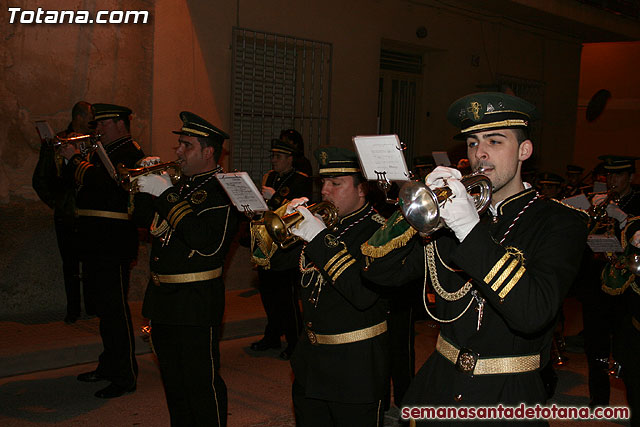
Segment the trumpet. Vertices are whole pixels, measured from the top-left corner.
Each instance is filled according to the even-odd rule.
[[[153,173],[161,173],[166,171],[174,184],[181,178],[181,167],[180,167],[182,160],[177,160],[166,162],[153,165],[130,169],[123,164],[119,164],[117,168],[119,183],[123,188],[131,193],[135,193],[139,191],[137,183],[137,179],[141,176],[147,175]]]
[[[274,242],[278,244],[281,248],[286,249],[296,242],[299,238],[291,233],[290,229],[295,226],[304,219],[301,213],[296,212],[280,217],[275,212],[267,211],[260,221],[265,227],[267,232]],[[314,214],[318,214],[322,216],[323,221],[328,228],[334,228],[338,221],[338,210],[331,202],[323,201],[308,206],[309,211]]]
[[[608,217],[606,210],[607,206],[612,202],[616,203],[618,195],[615,191],[611,190],[605,194],[607,194],[607,196],[603,202],[597,205],[592,205],[587,212],[588,216],[588,229],[590,234],[602,231],[602,229],[609,229],[613,223],[612,219]]]
[[[100,134],[79,134],[69,137],[64,137],[56,136],[52,142],[52,146],[55,150],[67,144],[71,144],[78,148],[82,156],[85,157],[90,154],[97,149],[97,143],[102,135]]]
[[[402,186],[398,197],[400,209],[408,223],[424,235],[428,235],[439,229],[444,225],[440,217],[440,204],[452,196],[452,190],[445,186],[432,190],[422,182],[411,181]],[[461,182],[465,187],[466,191],[471,194],[477,211],[481,215],[488,207],[492,194],[492,185],[490,180],[486,175],[482,175],[483,169],[479,170],[469,175],[462,177]],[[480,191],[471,191],[476,189]]]

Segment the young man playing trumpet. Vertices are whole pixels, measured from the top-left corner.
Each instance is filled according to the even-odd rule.
[[[151,336],[155,353],[158,358],[172,426],[225,426],[227,419],[227,390],[220,373],[219,330],[224,312],[225,298],[222,269],[231,241],[235,233],[237,218],[228,198],[215,177],[222,169],[218,163],[227,134],[193,113],[183,111],[180,115],[183,125],[179,131],[174,131],[179,137],[176,153],[181,163],[183,178],[175,187],[166,173],[145,175],[138,178],[138,187],[142,193],[136,197],[136,218],[144,224],[151,224],[150,231],[153,236],[150,265],[151,275],[143,303],[143,315],[151,320]]]
[[[452,104],[447,115],[450,122],[462,130],[457,137],[466,141],[468,157],[473,170],[483,169],[494,189],[488,214],[479,217],[473,198],[467,193],[459,172],[451,168],[437,167],[425,180],[430,189],[447,186],[454,194],[440,206],[440,216],[447,228],[434,233],[426,246],[419,237],[410,238],[418,233],[401,220],[389,223],[363,247],[363,252],[371,257],[371,263],[363,273],[365,277],[380,284],[400,285],[429,273],[436,296],[435,316],[442,322],[436,350],[417,374],[402,402],[402,417],[411,418],[409,406],[488,406],[544,403],[547,397],[538,370],[547,363],[556,315],[578,267],[587,234],[584,215],[555,201],[541,199],[535,190],[521,180],[522,163],[532,155],[533,145],[526,135],[536,107],[521,99],[501,93],[477,93],[461,98]]]
[[[298,259],[302,274],[301,295],[303,310],[304,331],[290,359],[295,378],[292,393],[297,426],[381,426],[382,402],[387,384],[388,372],[387,327],[386,319],[387,305],[376,292],[363,284],[360,274],[364,259],[359,246],[385,221],[366,200],[366,182],[362,176],[355,153],[342,148],[328,147],[315,151],[322,183],[322,200],[332,203],[337,209],[339,220],[336,226],[330,229],[303,205],[306,199],[294,199],[288,206],[287,212],[298,211],[304,218],[291,232],[306,242]]]

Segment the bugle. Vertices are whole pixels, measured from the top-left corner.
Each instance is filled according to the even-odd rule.
[[[451,188],[444,186],[432,190],[422,182],[410,181],[403,185],[399,193],[398,202],[401,212],[409,224],[424,235],[429,235],[443,226],[440,216],[440,204],[446,201],[452,194]],[[476,209],[479,214],[483,213],[490,203],[492,192],[492,185],[488,177],[481,174],[482,169],[472,174],[461,178],[461,182],[474,199]],[[471,191],[478,188],[480,191]]]
[[[611,228],[613,224],[613,219],[608,216],[606,211],[607,207],[610,203],[617,203],[618,194],[613,190],[611,190],[606,193],[606,197],[603,202],[597,205],[593,204],[589,209],[587,213],[588,215],[588,230],[590,234],[600,233]],[[602,193],[594,193],[594,198],[596,194],[604,194]]]
[[[52,143],[52,148],[57,149],[68,144],[71,144],[77,148],[82,156],[85,157],[97,149],[97,142],[101,136],[100,134],[74,134],[74,136],[66,137],[56,136]]]
[[[267,232],[272,239],[276,243],[282,248],[288,248],[298,240],[297,236],[291,234],[290,230],[305,218],[298,211],[281,217],[275,213],[268,210],[260,221],[265,227]],[[323,201],[311,205],[307,207],[311,213],[322,216],[323,221],[328,228],[332,228],[338,223],[338,210],[331,202]]]
[[[175,160],[148,166],[143,166],[138,168],[128,169],[124,164],[119,164],[117,168],[120,185],[129,192],[134,193],[138,192],[139,190],[137,183],[137,179],[141,176],[147,175],[153,173],[161,173],[166,171],[175,185],[181,176],[181,167],[180,167],[182,160]]]

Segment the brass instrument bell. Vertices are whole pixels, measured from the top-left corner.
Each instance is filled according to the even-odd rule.
[[[451,188],[445,186],[432,190],[422,182],[410,181],[402,186],[398,196],[400,209],[407,222],[424,235],[429,235],[444,226],[440,216],[440,204],[446,201],[452,194]],[[466,190],[474,199],[476,209],[480,215],[486,210],[491,199],[492,191],[492,185],[489,178],[478,171],[464,177],[460,180]],[[476,189],[480,191],[472,191]]]
[[[298,211],[281,217],[271,211],[267,211],[264,215],[261,221],[265,227],[267,232],[272,239],[276,243],[282,248],[288,248],[300,238],[290,233],[290,229],[295,226],[305,218]],[[329,228],[334,227],[338,221],[338,210],[331,202],[323,201],[311,205],[307,207],[311,213],[321,215],[325,224]]]

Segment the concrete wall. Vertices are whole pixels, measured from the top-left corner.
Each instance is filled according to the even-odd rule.
[[[0,10],[4,17],[0,21],[0,181],[0,276],[1,318],[32,312],[57,312],[62,320],[65,304],[60,259],[56,245],[52,213],[37,197],[31,186],[31,176],[37,160],[40,143],[34,124],[35,120],[47,120],[55,132],[65,129],[69,123],[71,107],[78,101],[114,103],[129,106],[134,112],[132,133],[146,151],[150,149],[151,103],[153,40],[153,1],[133,0],[126,2],[127,10],[148,10],[151,19],[148,24],[111,25],[107,24],[10,24],[8,7],[18,7],[24,10],[34,10],[38,7],[77,11],[124,10],[123,2],[117,0],[85,1],[62,0],[55,2],[8,1],[0,0]],[[139,300],[143,289],[145,266],[141,265],[134,274],[131,296]]]
[[[597,156],[605,154],[640,156],[640,151],[636,126],[640,120],[640,85],[638,84],[637,71],[640,66],[640,42],[623,42],[619,43],[607,43],[585,44],[583,50],[580,81],[578,111],[576,123],[576,143],[573,155],[574,162],[586,168],[592,168],[598,163]],[[592,96],[603,88],[612,93],[600,117],[591,122],[586,121],[586,108]],[[635,182],[640,184],[640,174],[636,174]]]

